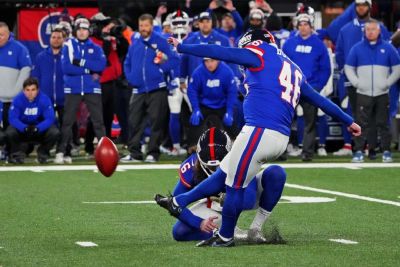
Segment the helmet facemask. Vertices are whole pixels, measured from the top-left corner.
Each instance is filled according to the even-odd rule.
[[[171,23],[171,29],[174,36],[176,38],[181,41],[182,40],[186,37],[189,32],[190,28],[189,29],[190,20],[189,16],[184,12],[179,10],[172,14],[170,19]]]

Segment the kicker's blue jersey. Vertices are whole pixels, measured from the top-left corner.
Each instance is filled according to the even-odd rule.
[[[187,190],[188,191],[194,187],[196,185],[194,180],[194,172],[195,166],[197,159],[197,155],[198,154],[194,153],[187,158],[187,159],[182,162],[180,166],[178,171],[179,175],[179,180],[178,184],[183,185]],[[176,188],[174,191],[174,195],[178,195],[179,194],[183,192],[176,192],[178,189],[178,191],[182,191],[182,189],[180,189]]]
[[[274,45],[259,41],[255,41],[244,48],[256,53],[261,61],[261,66],[257,68],[247,68],[245,75],[244,85],[247,91],[247,94],[244,100],[243,107],[246,125],[266,128],[274,130],[286,135],[290,135],[290,129],[295,107],[298,103],[300,96],[300,89],[305,79],[303,74],[299,67],[294,63],[279,49]]]

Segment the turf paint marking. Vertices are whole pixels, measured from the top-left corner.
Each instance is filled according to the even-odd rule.
[[[312,197],[290,196],[282,196],[280,201],[278,202],[281,204],[291,204],[312,203],[318,203],[333,202],[337,200],[335,198],[321,197]],[[81,202],[84,204],[154,204],[157,202],[153,201],[102,201],[98,202]]]
[[[291,188],[300,189],[308,191],[323,193],[333,195],[345,197],[355,199],[363,200],[371,202],[381,203],[400,207],[400,202],[385,200],[374,198],[353,194],[345,193],[337,191],[333,191],[329,190],[316,188],[305,186],[294,184],[292,184],[286,183],[285,186]]]
[[[329,239],[330,241],[344,244],[359,244],[357,243],[359,242],[350,240],[342,239]]]
[[[344,168],[348,169],[353,170],[360,170],[363,168],[356,166],[347,166]]]
[[[97,244],[90,241],[78,241],[74,243],[82,247],[95,247],[99,246]]]
[[[308,164],[300,163],[298,164],[279,164],[284,168],[292,169],[292,168],[296,169],[325,168],[323,169],[342,168],[354,169],[361,168],[400,168],[400,163],[314,163]],[[90,171],[97,170],[97,168],[94,163],[93,165],[63,165],[41,166],[6,166],[0,167],[0,172],[17,171],[75,171],[86,170]],[[117,172],[121,171],[134,170],[149,170],[147,169],[156,170],[162,170],[171,169],[176,170],[181,166],[178,164],[120,164],[117,168]],[[264,168],[270,166],[266,164],[262,167]]]
[[[320,203],[333,202],[337,200],[335,198],[321,197],[312,197],[292,196],[282,196],[280,201],[278,202],[281,204],[293,204],[312,203]]]
[[[157,202],[153,201],[103,201],[99,202],[81,202],[84,204],[154,204]]]

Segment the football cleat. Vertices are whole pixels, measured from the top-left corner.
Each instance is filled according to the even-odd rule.
[[[158,194],[156,194],[154,198],[154,199],[158,205],[165,209],[169,211],[170,215],[177,218],[179,217],[182,211],[182,209],[181,207],[174,204],[172,196],[166,196],[168,197]]]
[[[248,230],[244,230],[239,228],[240,227],[235,227],[234,234],[234,239],[237,241],[248,241]]]
[[[218,233],[218,231],[215,231],[213,235],[210,239],[206,240],[204,240],[196,244],[196,247],[208,247],[206,246],[213,247],[231,247],[235,246],[234,240],[232,237],[230,240],[226,241],[222,240]]]
[[[249,229],[247,235],[248,235],[247,240],[248,242],[253,243],[259,244],[262,243],[266,243],[267,241],[267,240],[260,230],[254,229]]]

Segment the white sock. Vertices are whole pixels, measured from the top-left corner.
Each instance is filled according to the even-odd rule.
[[[271,213],[260,207],[259,207],[256,214],[255,218],[254,218],[252,223],[250,227],[250,229],[255,229],[259,231],[261,231],[263,225],[270,215]]]

